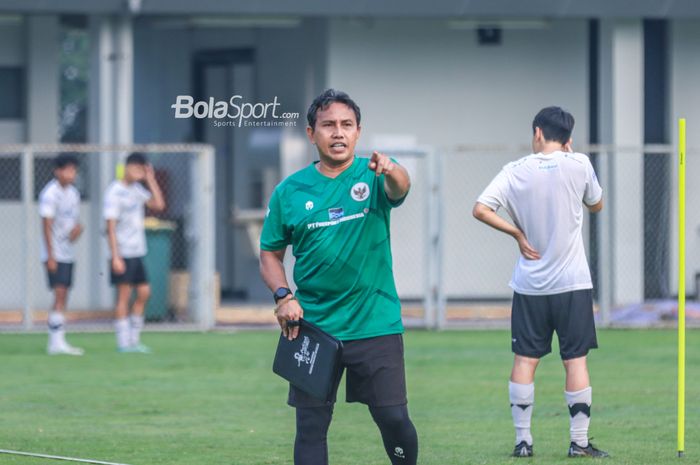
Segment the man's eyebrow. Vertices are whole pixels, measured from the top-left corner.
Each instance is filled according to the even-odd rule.
[[[320,123],[334,122],[339,121],[342,123],[344,123],[349,122],[354,123],[354,120],[351,118],[348,118],[344,119],[324,119],[320,120]]]

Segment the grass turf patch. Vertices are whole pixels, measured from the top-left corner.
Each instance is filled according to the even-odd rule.
[[[0,335],[0,448],[144,465],[291,464],[295,412],[286,405],[286,384],[270,372],[277,334],[272,332],[246,332],[230,334],[145,334],[144,341],[154,349],[153,355],[115,353],[113,334],[71,334],[70,342],[87,350],[84,357],[50,357],[44,354],[45,335]],[[507,385],[512,358],[508,331],[465,331],[440,333],[409,331],[405,338],[410,413],[420,436],[420,464],[501,464],[523,460],[508,458],[514,444]],[[676,464],[676,337],[674,331],[660,330],[599,331],[600,349],[593,351],[589,360],[593,389],[591,433],[597,445],[611,454],[610,464]],[[564,463],[568,442],[568,412],[564,399],[564,373],[555,346],[552,354],[544,358],[538,370],[533,425],[537,464]],[[387,463],[378,431],[364,405],[338,402],[329,438],[331,464],[383,465]],[[696,462],[700,452],[694,449],[700,442],[700,331],[688,331],[686,460]],[[46,465],[50,460],[0,455],[0,464]],[[344,399],[343,385],[338,399]]]

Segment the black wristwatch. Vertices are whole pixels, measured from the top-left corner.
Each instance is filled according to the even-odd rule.
[[[280,300],[292,294],[292,291],[288,288],[284,287],[280,287],[273,293],[275,304]]]

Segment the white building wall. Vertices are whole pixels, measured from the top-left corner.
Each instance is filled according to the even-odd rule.
[[[700,90],[698,86],[700,82],[700,20],[676,20],[671,23],[670,91],[671,105],[670,115],[672,119],[669,125],[673,143],[676,144],[678,140],[678,118],[686,118],[687,144],[689,150],[696,149],[687,156],[686,190],[686,288],[689,294],[695,291],[695,274],[700,272],[700,183],[696,182],[700,179]],[[672,233],[671,288],[677,292],[678,287],[677,210],[677,176],[674,177],[672,198],[674,202],[673,228]],[[674,173],[676,173],[678,164],[677,154],[674,154]]]
[[[437,147],[444,154],[461,145],[529,145],[531,138],[531,121],[538,110],[549,105],[559,105],[572,112],[577,120],[573,142],[588,142],[587,22],[583,20],[557,20],[535,30],[504,30],[502,44],[498,46],[478,46],[475,30],[452,30],[446,21],[382,20],[330,20],[327,85],[349,92],[362,108],[363,145],[382,134],[414,134],[418,143]],[[444,207],[445,262],[444,280],[448,297],[508,297],[512,291],[506,286],[518,253],[514,241],[489,229],[472,218],[471,210],[478,195],[506,162],[528,154],[521,153],[443,155],[445,202]],[[393,215],[393,234],[416,234],[415,230],[407,227],[420,212],[408,202]],[[419,260],[413,260],[414,266],[395,270],[400,291],[406,276],[421,272]],[[415,252],[398,248],[394,243],[395,262],[410,263],[403,255]]]

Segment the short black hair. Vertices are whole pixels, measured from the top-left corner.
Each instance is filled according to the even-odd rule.
[[[532,122],[533,133],[535,132],[535,128],[538,127],[542,130],[545,140],[559,142],[563,144],[567,143],[571,137],[575,122],[574,118],[570,113],[558,106],[550,106],[539,111]]]
[[[54,158],[54,168],[61,169],[67,166],[71,165],[78,169],[79,165],[79,161],[75,155],[63,153],[65,154],[60,154]]]
[[[144,165],[148,164],[148,161],[145,155],[145,154],[138,152],[134,152],[129,155],[126,160],[126,165],[131,164],[135,164]]]
[[[309,108],[307,114],[307,121],[309,126],[314,130],[317,119],[317,112],[320,110],[324,110],[333,103],[343,103],[354,111],[357,125],[360,126],[361,114],[359,106],[353,101],[347,93],[337,90],[331,88],[326,90],[314,99]]]

